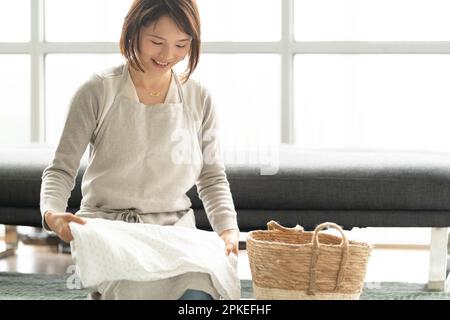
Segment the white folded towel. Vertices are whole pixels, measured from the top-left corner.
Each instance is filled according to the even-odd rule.
[[[232,252],[228,257],[225,253],[225,243],[216,233],[180,226],[164,226],[152,224],[130,223],[100,219],[86,219],[87,223],[83,225],[71,222],[70,226],[74,239],[71,243],[73,257],[77,265],[77,272],[84,287],[94,287],[107,281],[127,280],[132,281],[155,281],[169,278],[191,272],[197,272],[209,274],[214,287],[223,299],[240,299],[240,284],[237,268],[237,257]]]

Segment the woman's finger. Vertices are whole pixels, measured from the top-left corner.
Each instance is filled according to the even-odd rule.
[[[62,240],[66,242],[69,242],[73,240],[73,237],[70,229],[67,224],[63,229],[61,235]]]
[[[82,224],[82,225],[86,223],[86,220],[82,219],[82,218],[75,215],[71,215],[73,216],[70,216],[69,221],[76,222],[74,223]]]
[[[235,252],[235,246],[233,241],[229,241],[226,246],[226,253],[228,256],[231,252]]]
[[[238,243],[234,245],[233,250],[233,251],[236,255],[237,256],[238,256],[239,250],[239,248]]]

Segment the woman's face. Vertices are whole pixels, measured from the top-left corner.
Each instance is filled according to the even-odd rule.
[[[171,69],[176,64],[184,59],[190,51],[191,37],[179,29],[175,22],[170,18],[165,16],[146,27],[143,27],[141,31],[139,47],[140,47],[140,59],[144,65],[144,68],[152,73],[164,73]]]

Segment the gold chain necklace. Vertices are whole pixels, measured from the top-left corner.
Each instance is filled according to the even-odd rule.
[[[153,97],[159,97],[161,93],[160,91],[156,92],[149,92],[149,95]]]
[[[161,95],[161,91],[153,91],[155,92],[149,91],[148,94],[152,97],[159,97]]]
[[[149,91],[148,94],[152,97],[159,97],[161,95],[161,91],[153,91],[155,92]]]

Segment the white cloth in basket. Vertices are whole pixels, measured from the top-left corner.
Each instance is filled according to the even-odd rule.
[[[235,254],[225,255],[225,243],[216,233],[191,228],[176,226],[165,226],[150,224],[137,224],[101,219],[86,219],[87,223],[83,225],[71,222],[70,226],[74,239],[71,243],[73,257],[76,262],[78,274],[84,287],[94,287],[106,281],[128,280],[133,281],[154,281],[169,278],[191,272],[197,272],[209,274],[213,285],[220,297],[224,299],[240,299],[240,284],[237,268],[237,258]]]

